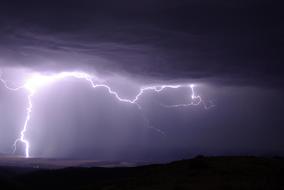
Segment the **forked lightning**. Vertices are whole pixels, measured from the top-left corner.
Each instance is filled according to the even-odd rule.
[[[87,73],[83,72],[60,72],[60,73],[49,75],[44,75],[39,73],[31,75],[24,83],[24,84],[18,87],[14,88],[8,85],[8,82],[2,78],[0,74],[0,80],[7,90],[17,91],[23,89],[27,91],[28,95],[27,96],[28,101],[28,105],[26,109],[26,116],[24,124],[18,139],[16,139],[13,145],[14,149],[13,149],[15,153],[17,146],[17,142],[22,142],[25,146],[25,157],[30,157],[30,146],[29,141],[25,138],[25,134],[28,128],[33,106],[32,99],[39,89],[45,85],[51,83],[67,78],[74,78],[84,80],[89,83],[92,88],[106,88],[107,92],[119,101],[122,102],[137,105],[138,109],[142,109],[138,102],[144,93],[148,91],[153,91],[158,93],[168,88],[168,89],[189,88],[191,91],[191,96],[188,103],[183,104],[169,105],[164,106],[167,107],[180,107],[193,106],[201,104],[202,100],[200,96],[195,93],[193,84],[187,85],[182,84],[174,85],[158,85],[143,87],[141,87],[137,95],[131,99],[123,98],[107,84],[103,83],[98,80],[93,76]]]

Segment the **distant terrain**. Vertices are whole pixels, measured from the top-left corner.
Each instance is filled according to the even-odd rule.
[[[127,167],[140,165],[144,165],[146,163],[131,163],[129,162],[111,161],[87,160],[69,159],[39,158],[28,158],[17,156],[0,156],[0,167],[2,166],[21,167],[26,168],[49,169],[59,169],[69,167]]]
[[[110,167],[107,163],[105,167],[79,167],[75,164],[73,168],[66,164],[67,168],[55,169],[43,169],[29,165],[25,167],[23,163],[21,166],[0,166],[0,189],[53,189],[57,188],[64,189],[101,189],[105,190],[118,189],[124,190],[147,189],[171,189],[178,190],[189,189],[200,190],[198,189],[235,190],[245,189],[252,190],[272,189],[279,190],[284,189],[284,159],[279,157],[270,158],[252,157],[206,157],[201,156],[191,159],[178,161],[166,164],[162,164],[128,167],[123,166],[123,164],[118,167]],[[58,160],[50,160],[48,164],[63,162]],[[3,165],[5,159],[2,158],[2,163]],[[119,164],[113,164],[113,166],[119,166]]]

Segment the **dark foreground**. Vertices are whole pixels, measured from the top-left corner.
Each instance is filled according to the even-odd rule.
[[[0,189],[53,189],[57,188],[64,189],[103,189],[107,190],[116,189],[126,190],[147,189],[173,189],[177,190],[188,189],[192,189],[197,190],[201,189],[234,190],[247,189],[251,190],[255,189],[259,190],[264,189],[270,190],[275,189],[279,190],[284,189],[284,158],[268,158],[246,157],[198,157],[193,159],[174,162],[169,164],[134,167],[114,168],[69,168],[54,170],[43,170],[31,168],[5,167],[0,167]]]

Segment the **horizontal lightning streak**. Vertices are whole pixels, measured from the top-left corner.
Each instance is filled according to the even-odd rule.
[[[120,97],[118,93],[110,88],[107,84],[96,84],[93,80],[94,77],[84,72],[61,72],[61,73],[50,75],[35,74],[28,78],[24,85],[14,88],[10,87],[7,83],[2,77],[0,72],[0,80],[3,84],[8,90],[16,91],[22,89],[27,90],[28,94],[28,106],[26,110],[26,116],[23,128],[22,129],[19,138],[15,140],[14,145],[13,143],[14,149],[14,153],[16,150],[16,146],[19,141],[25,144],[25,156],[28,157],[30,156],[29,149],[30,149],[30,145],[28,141],[25,137],[25,132],[27,131],[29,122],[30,120],[33,106],[32,102],[32,98],[36,93],[38,89],[46,84],[58,81],[59,80],[67,78],[74,78],[86,80],[88,82],[89,82],[92,88],[100,88],[98,87],[106,88],[109,94],[113,95],[118,101],[133,104],[137,106],[141,110],[141,106],[137,103],[142,95],[147,91],[153,91],[158,93],[168,88],[172,89],[176,89],[181,88],[190,87],[191,91],[191,99],[189,104],[163,105],[166,107],[185,107],[189,106],[198,105],[203,101],[200,96],[195,94],[194,85],[158,85],[145,87],[141,87],[137,95],[132,99],[128,99]],[[162,134],[165,134],[159,129],[155,129]],[[154,128],[152,125],[150,128]]]

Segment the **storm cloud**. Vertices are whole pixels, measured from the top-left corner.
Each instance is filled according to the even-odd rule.
[[[214,108],[207,110],[202,106],[190,108],[166,109],[160,105],[183,103],[191,96],[187,88],[175,91],[168,90],[161,94],[149,93],[141,98],[142,112],[134,106],[118,102],[103,89],[92,90],[84,81],[64,80],[41,90],[33,100],[34,105],[30,127],[26,134],[32,145],[31,151],[32,155],[42,157],[90,158],[105,160],[119,160],[160,161],[184,158],[199,154],[218,155],[242,154],[257,155],[284,155],[283,126],[283,83],[284,79],[283,54],[284,47],[283,28],[283,10],[277,2],[269,1],[256,1],[162,0],[145,0],[141,1],[125,0],[107,0],[103,1],[91,0],[74,0],[48,1],[28,0],[24,1],[8,0],[0,1],[0,64],[1,74],[12,84],[20,84],[26,72],[54,73],[62,71],[84,71],[106,79],[108,83],[124,97],[133,97],[141,86],[155,84],[197,83],[196,93],[202,97],[206,103],[213,102]],[[9,152],[23,122],[27,103],[25,92],[10,92],[0,84],[0,152]],[[167,135],[160,135],[159,130],[163,131]],[[18,154],[23,154],[20,146]]]
[[[176,79],[188,79],[205,80],[218,83],[234,84],[269,85],[277,86],[282,85],[283,77],[283,69],[281,65],[283,58],[282,12],[277,4],[273,2],[237,1],[149,1],[90,1],[86,0],[80,1],[24,1],[1,1],[0,20],[1,26],[1,38],[0,36],[2,58],[12,59],[12,61],[3,60],[1,65],[16,63],[27,67],[46,68],[61,69],[83,67],[103,72],[120,72],[137,76],[146,76],[165,80]]]

